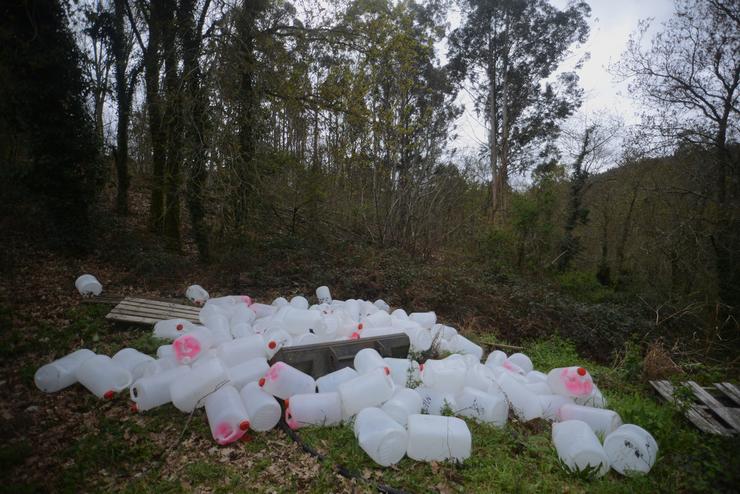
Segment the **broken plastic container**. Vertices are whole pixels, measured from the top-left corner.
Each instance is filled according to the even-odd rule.
[[[551,370],[548,374],[547,383],[555,394],[559,394],[576,398],[590,396],[593,390],[593,381],[587,370],[582,367],[572,366],[574,367],[556,368]]]
[[[186,291],[186,298],[196,305],[201,306],[209,299],[209,293],[201,286],[196,284],[188,287]]]
[[[435,389],[424,386],[421,386],[414,389],[422,397],[422,413],[433,415],[441,415],[445,412],[453,412],[456,408],[456,402],[454,394],[450,393],[446,393]]]
[[[470,457],[472,445],[471,433],[466,423],[461,419],[454,417],[448,417],[416,414],[408,417],[408,438],[407,455],[411,458],[418,461],[438,461],[451,460],[460,462]]]
[[[364,409],[358,414],[354,424],[354,433],[360,446],[372,460],[382,466],[389,466],[399,462],[406,452],[408,435],[406,430],[384,411],[375,407],[369,407]]]
[[[218,389],[207,397],[205,401],[205,410],[213,438],[220,445],[230,444],[243,436],[250,427],[250,422],[244,405],[238,391],[232,386],[228,384]]]
[[[579,420],[570,420],[553,424],[552,433],[552,440],[556,449],[558,456],[565,466],[572,471],[581,472],[589,471],[593,477],[601,477],[609,471],[609,460],[597,437],[589,425]]]
[[[251,428],[256,431],[263,432],[272,429],[279,422],[282,412],[281,408],[277,400],[271,395],[262,390],[256,382],[250,382],[241,389],[240,394],[249,418]]]
[[[71,385],[77,382],[76,372],[82,363],[94,357],[95,353],[88,349],[80,349],[41,367],[37,370],[34,376],[35,385],[42,391],[49,393],[58,391]]]
[[[428,312],[416,312],[409,314],[409,319],[417,323],[421,326],[426,329],[430,329],[437,321],[437,317],[435,312],[430,311]]]
[[[320,304],[332,304],[332,299],[331,294],[329,288],[326,286],[321,286],[316,289],[316,296]]]
[[[80,294],[83,296],[92,296],[90,295],[99,296],[103,289],[101,284],[96,278],[96,277],[90,274],[84,274],[77,278],[75,282],[75,286]]]
[[[238,389],[242,388],[251,382],[258,382],[261,377],[270,369],[266,359],[263,357],[258,357],[246,361],[237,365],[228,368],[227,372],[231,385]]]
[[[331,426],[340,424],[342,420],[342,411],[340,395],[336,392],[331,392],[327,393],[319,393],[297,394],[286,400],[285,420],[288,426],[294,430],[308,426]]]
[[[153,336],[156,338],[164,339],[172,341],[182,335],[190,332],[197,328],[194,324],[184,319],[170,319],[168,320],[163,320],[159,321],[154,325]]]
[[[278,398],[287,399],[296,394],[314,393],[316,386],[315,380],[309,375],[283,362],[275,362],[258,382],[264,391]]]
[[[658,451],[658,446],[651,434],[639,426],[631,424],[624,424],[608,435],[604,442],[604,449],[612,469],[623,475],[640,475],[648,473],[655,463]]]
[[[337,391],[340,384],[346,381],[353,379],[359,375],[352,367],[345,367],[316,379],[317,388],[320,393],[332,392]]]
[[[126,388],[130,385],[132,380],[131,373],[125,368],[106,355],[96,355],[86,360],[76,369],[76,375],[77,379],[82,385],[99,398],[111,399],[118,392]]]
[[[390,369],[386,367],[374,369],[351,380],[346,381],[339,385],[338,390],[341,397],[344,418],[348,418],[356,414],[364,408],[377,406],[389,399],[393,395],[394,389],[394,385],[390,375]]]
[[[420,366],[415,360],[408,359],[386,357],[383,358],[385,365],[389,367],[391,371],[391,378],[397,386],[406,387],[411,382],[417,382],[421,379],[420,374]]]
[[[538,396],[528,389],[521,383],[517,381],[509,374],[502,374],[498,379],[499,384],[508,401],[511,408],[519,419],[525,422],[542,417],[543,411]]]
[[[464,387],[460,393],[455,397],[456,403],[455,414],[471,418],[479,422],[491,424],[498,427],[503,427],[506,423],[508,416],[508,404],[505,395],[488,393],[472,387]]]
[[[620,417],[615,411],[572,404],[564,404],[560,409],[558,414],[561,421],[578,420],[585,422],[593,429],[596,434],[604,437],[618,428],[623,423]]]
[[[365,348],[356,353],[353,363],[354,368],[359,374],[363,374],[378,368],[383,368],[387,366],[386,362],[380,354],[374,348]]]
[[[514,353],[508,357],[508,360],[523,370],[525,374],[531,372],[533,369],[533,365],[530,358],[526,355],[522,353]]]
[[[401,425],[405,427],[407,423],[408,416],[421,413],[422,405],[422,398],[415,390],[403,387],[399,387],[395,391],[392,397],[383,404],[380,408]]]
[[[442,392],[453,393],[457,393],[463,386],[467,371],[467,367],[462,359],[448,358],[437,360],[430,359],[425,362],[421,374],[424,385],[438,390]]]
[[[538,397],[543,410],[542,414],[542,418],[549,421],[553,421],[558,420],[560,407],[566,404],[573,404],[573,399],[566,396],[550,394],[546,395],[538,395]]]
[[[256,358],[264,358],[267,356],[265,343],[261,335],[251,335],[246,337],[233,340],[223,343],[217,348],[217,355],[227,367],[232,367]]]
[[[187,366],[178,366],[163,371],[154,375],[143,377],[133,382],[130,388],[130,396],[135,405],[137,411],[146,411],[165,404],[171,402],[170,386],[173,381],[191,371]]]
[[[112,359],[125,368],[132,374],[132,382],[143,376],[145,369],[145,364],[154,362],[154,358],[139,351],[133,348],[124,348],[113,355]]]
[[[189,371],[173,380],[170,385],[171,399],[176,408],[186,413],[192,412],[196,408],[204,405],[203,401],[205,397],[214,391],[220,386],[228,382],[228,376],[225,368],[219,359],[208,359],[203,365]]]
[[[202,328],[183,335],[174,340],[173,347],[175,360],[181,365],[185,365],[190,364],[202,356],[214,343],[215,338],[212,332],[206,328]]]

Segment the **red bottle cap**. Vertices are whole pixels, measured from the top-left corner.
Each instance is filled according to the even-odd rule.
[[[288,408],[289,406],[289,399],[285,399],[284,402],[285,407]]]
[[[138,407],[136,403],[134,403],[131,405],[131,409],[132,413],[137,413],[138,411]]]
[[[180,323],[176,325],[177,332],[178,331],[182,331],[184,327],[183,324]]]
[[[390,375],[391,371],[389,367],[384,367],[384,368],[386,375]]]
[[[582,367],[578,367],[577,371],[578,375],[583,376],[585,376],[587,373],[586,369]]]
[[[358,330],[362,330],[364,326],[363,323],[359,323],[357,327]]]
[[[247,420],[243,420],[239,425],[240,430],[244,431],[248,430],[250,426],[250,422]]]
[[[105,392],[103,396],[104,399],[111,399],[114,397],[115,393],[113,390],[109,390]]]
[[[277,344],[274,340],[270,340],[272,341],[269,341],[268,346],[269,349],[275,349],[277,345]]]
[[[258,383],[258,384],[260,387],[264,386],[264,385],[266,381],[264,377],[262,379],[261,377]]]

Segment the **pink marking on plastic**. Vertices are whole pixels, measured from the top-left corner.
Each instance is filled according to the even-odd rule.
[[[285,420],[287,425],[293,430],[300,428],[300,424],[297,420],[293,418],[292,413],[288,407],[285,412]]]
[[[246,295],[242,296],[241,297],[242,301],[248,306],[251,306],[253,303],[253,301],[250,296]]]
[[[283,368],[287,365],[282,362],[277,362],[273,364],[264,376],[265,380],[275,381],[279,378],[280,372],[282,368]]]
[[[215,432],[214,438],[219,445],[226,445],[231,443],[239,439],[246,432],[238,428],[234,428],[227,422],[223,422],[217,425]]]
[[[201,351],[201,345],[197,338],[191,335],[183,335],[175,340],[173,343],[173,348],[177,362],[186,362],[195,358]]]
[[[561,372],[560,376],[562,381],[568,392],[575,396],[589,396],[593,390],[593,382],[589,375],[582,376],[578,375],[577,371],[571,372],[569,368],[564,368]]]
[[[360,339],[360,334],[357,332],[353,332],[349,338],[353,340]]]

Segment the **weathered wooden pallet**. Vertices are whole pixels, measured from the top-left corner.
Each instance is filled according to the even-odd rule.
[[[666,400],[683,408],[686,416],[696,427],[705,432],[725,436],[730,436],[740,433],[740,390],[736,385],[729,383],[714,383],[713,387],[703,387],[693,381],[681,383],[693,392],[694,401],[682,400],[675,395],[675,388],[669,381],[663,380],[649,381],[654,389]]]
[[[173,319],[184,319],[194,323],[199,323],[199,318],[200,308],[191,306],[168,302],[139,298],[126,297],[120,302],[106,315],[106,319],[118,322],[146,325],[152,325],[162,320]]]

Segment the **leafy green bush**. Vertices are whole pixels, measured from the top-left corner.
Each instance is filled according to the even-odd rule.
[[[557,276],[557,281],[561,289],[579,300],[594,303],[598,303],[612,300],[614,295],[614,291],[600,284],[593,274],[581,271],[568,271]]]

